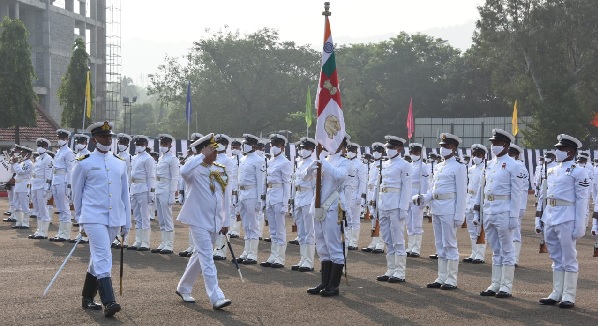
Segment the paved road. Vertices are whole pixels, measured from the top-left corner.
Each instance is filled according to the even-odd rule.
[[[26,236],[35,230],[12,230],[9,223],[0,223],[0,301],[3,307],[0,312],[3,325],[85,325],[94,324],[119,325],[188,325],[201,323],[247,325],[307,325],[378,325],[437,325],[499,325],[598,325],[598,309],[595,290],[598,286],[598,258],[592,258],[594,238],[586,236],[578,243],[580,266],[579,288],[576,307],[570,310],[541,306],[536,301],[550,292],[552,280],[549,255],[537,253],[538,238],[533,233],[533,217],[530,206],[524,222],[524,244],[520,266],[515,272],[514,297],[509,299],[481,298],[478,293],[489,285],[491,266],[487,263],[482,265],[460,264],[458,290],[443,291],[424,288],[436,278],[436,260],[407,258],[407,282],[403,284],[379,283],[374,277],[385,272],[385,256],[352,251],[348,257],[349,286],[342,283],[340,296],[332,298],[306,295],[306,288],[319,283],[319,273],[298,273],[288,268],[298,260],[299,246],[289,245],[287,250],[287,269],[264,269],[258,265],[241,266],[246,282],[242,284],[234,267],[229,261],[217,261],[217,266],[222,289],[233,304],[223,311],[213,311],[205,293],[201,276],[193,293],[198,303],[185,305],[174,292],[188,260],[177,256],[125,251],[125,273],[123,297],[116,296],[124,309],[113,318],[104,318],[100,311],[85,311],[80,308],[80,294],[89,258],[88,246],[80,245],[46,297],[40,296],[73,244],[55,243],[44,240],[29,240]],[[175,247],[177,253],[187,246],[187,229],[177,221]],[[423,255],[433,253],[431,224],[424,223]],[[458,231],[462,258],[468,256],[468,236],[465,228]],[[369,222],[363,221],[360,243],[364,246],[369,240]],[[114,288],[118,291],[118,253],[114,250]],[[260,242],[259,258],[265,260],[269,252],[269,244]],[[159,228],[154,221],[152,236],[154,246],[159,240]],[[238,255],[242,250],[243,240],[233,239],[233,245]],[[50,235],[56,234],[58,216],[54,214],[54,224],[50,228]],[[6,211],[7,199],[0,198],[0,212]],[[487,251],[487,262],[491,255]]]

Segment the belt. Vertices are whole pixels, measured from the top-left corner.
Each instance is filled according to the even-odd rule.
[[[159,177],[158,175],[157,180],[158,181],[170,181],[171,179],[163,177]]]
[[[141,183],[145,183],[148,181],[145,179],[139,179],[133,178],[132,181],[132,183],[137,183],[137,184]]]
[[[367,186],[368,190],[373,190],[374,188],[374,186],[373,185],[369,185]]]
[[[391,187],[382,187],[380,191],[380,192],[385,193],[391,193],[389,192],[398,193],[401,191],[401,188]]]
[[[256,185],[242,185],[238,187],[240,188],[238,189],[243,190],[248,190],[256,188]]]
[[[433,195],[433,199],[440,200],[449,199],[451,199],[455,198],[455,194],[456,195],[453,191],[453,193],[435,194]]]
[[[511,198],[511,196],[509,195],[485,195],[485,199],[489,201],[504,200],[510,200]]]
[[[574,203],[568,201],[557,199],[548,199],[548,204],[551,206],[572,206]]]
[[[475,190],[471,189],[469,189],[468,188],[467,193],[471,195],[475,195],[476,191],[475,193]]]
[[[54,170],[53,173],[55,175],[66,175],[66,170]]]
[[[306,187],[296,186],[296,191],[299,192],[310,191],[314,191],[314,187]]]
[[[281,183],[267,183],[267,188],[282,188],[283,184]]]

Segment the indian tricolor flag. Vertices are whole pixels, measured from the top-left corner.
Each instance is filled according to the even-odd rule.
[[[345,136],[345,127],[339,86],[335,60],[334,48],[329,21],[329,17],[325,15],[325,24],[324,41],[322,55],[322,68],[315,103],[317,110],[316,140],[323,146],[325,150],[331,153],[335,153]]]

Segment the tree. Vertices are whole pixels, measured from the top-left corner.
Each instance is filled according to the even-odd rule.
[[[0,25],[2,32],[0,36],[0,106],[1,112],[0,127],[4,128],[15,127],[15,143],[20,144],[19,127],[26,126],[36,126],[35,102],[38,98],[33,90],[33,79],[36,78],[31,60],[30,45],[28,42],[28,32],[22,21],[5,17]]]
[[[66,72],[63,76],[57,93],[60,104],[63,108],[61,123],[64,126],[75,128],[75,131],[83,122],[83,115],[85,107],[86,90],[87,74],[90,69],[90,60],[89,55],[86,51],[86,46],[84,41],[79,37],[74,43],[72,56]],[[93,84],[91,84],[91,104],[93,110],[94,96],[94,91]]]

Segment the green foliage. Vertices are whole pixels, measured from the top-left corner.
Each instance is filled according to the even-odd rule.
[[[28,42],[28,32],[22,21],[5,17],[0,26],[2,32],[0,36],[0,111],[0,127],[4,128],[26,126],[36,126],[35,102],[37,97],[33,90],[33,79],[36,78],[31,60],[30,46]]]
[[[86,51],[86,47],[85,42],[79,38],[74,43],[72,56],[66,72],[62,77],[61,84],[57,93],[60,104],[63,108],[61,119],[61,124],[67,127],[78,128],[82,126],[85,104],[87,72],[89,71],[90,61],[89,55]],[[95,97],[93,83],[92,81],[91,88],[92,114],[93,112],[93,106]],[[89,120],[87,124],[92,123]],[[94,78],[90,77],[91,81]]]

